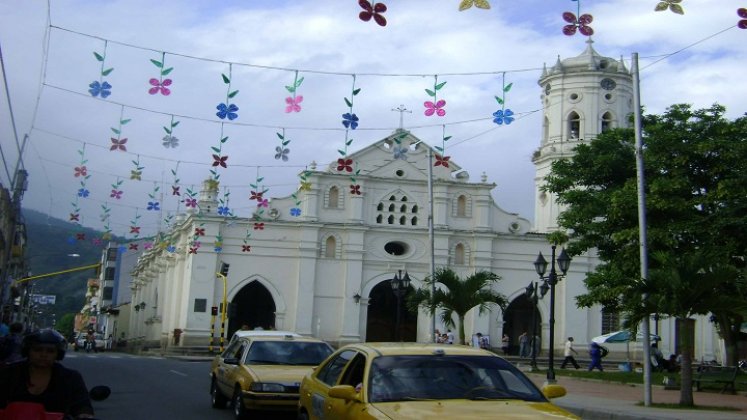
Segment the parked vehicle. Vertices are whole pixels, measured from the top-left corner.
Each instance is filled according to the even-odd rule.
[[[441,418],[448,419],[520,418],[574,419],[578,417],[550,403],[548,399],[566,395],[565,389],[558,385],[547,385],[540,391],[526,375],[504,359],[486,350],[470,347],[438,344],[398,343],[359,343],[345,346],[336,351],[315,370],[304,377],[301,384],[298,419],[310,420],[323,419],[385,419]]]
[[[74,350],[76,351],[80,350],[93,351],[97,352],[100,351],[104,351],[106,348],[106,340],[102,333],[94,333],[95,346],[91,347],[86,345],[88,334],[87,332],[80,332],[74,342]]]
[[[285,333],[274,331],[247,331],[233,337],[226,350],[212,360],[210,390],[212,406],[216,408],[224,408],[230,400],[236,419],[245,417],[249,410],[272,410],[295,411],[298,405],[300,383],[302,378],[334,351],[332,347],[320,340],[301,336],[290,332]]]

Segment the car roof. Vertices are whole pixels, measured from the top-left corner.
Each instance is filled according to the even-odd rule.
[[[234,335],[239,338],[246,337],[256,337],[260,336],[269,337],[281,337],[290,336],[298,338],[302,336],[294,332],[288,331],[266,330],[237,330]]]
[[[483,349],[462,345],[457,345],[426,343],[405,343],[383,342],[367,342],[365,343],[350,344],[339,348],[353,348],[364,351],[370,354],[376,354],[380,356],[411,355],[431,355],[435,354],[446,355],[494,356],[500,357],[493,353]]]
[[[304,342],[323,343],[328,345],[325,341],[312,337],[308,337],[297,335],[288,335],[284,336],[274,335],[269,336],[259,336],[241,337],[237,337],[236,340],[240,340],[256,342],[265,342],[269,341],[278,342]]]

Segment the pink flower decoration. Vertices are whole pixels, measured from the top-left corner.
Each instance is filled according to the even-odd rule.
[[[112,190],[110,196],[111,198],[120,199],[121,199],[123,192],[124,191],[113,189]]]
[[[161,82],[156,78],[152,78],[148,81],[153,87],[149,89],[148,94],[154,95],[160,92],[162,95],[166,96],[170,95],[171,91],[167,86],[169,86],[173,83],[171,79],[166,79]]]
[[[258,200],[258,207],[263,207],[267,208],[268,206],[268,199],[260,199],[262,200]]]
[[[303,96],[302,95],[298,95],[294,97],[289,97],[285,98],[286,103],[287,105],[285,111],[287,113],[296,112],[300,112],[301,108],[300,104],[303,100]]]
[[[196,208],[197,204],[197,200],[192,198],[188,198],[184,200],[186,207],[189,207]]]
[[[152,248],[153,246],[154,245],[150,242],[147,242],[143,244],[144,248],[144,249],[148,250]]]
[[[426,108],[424,114],[426,116],[431,116],[435,114],[440,117],[442,117],[447,113],[443,108],[446,104],[446,100],[440,99],[435,104],[431,101],[427,101],[423,103]]]
[[[83,177],[87,176],[87,169],[85,165],[82,165],[82,166],[74,168],[74,176],[77,177],[83,176]]]

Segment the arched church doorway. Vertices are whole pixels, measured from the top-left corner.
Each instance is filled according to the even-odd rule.
[[[515,355],[519,355],[519,338],[522,333],[526,332],[530,339],[533,332],[532,327],[532,319],[536,324],[536,333],[538,337],[542,337],[541,330],[542,321],[540,312],[533,303],[526,295],[522,294],[513,300],[508,306],[504,314],[504,321],[503,332],[509,336],[510,340],[510,346],[509,353]]]
[[[240,329],[242,325],[246,324],[251,329],[260,327],[266,330],[275,328],[275,315],[276,307],[271,293],[259,281],[252,281],[238,292],[228,306],[228,332],[227,337],[231,337],[236,330]]]
[[[400,328],[401,336],[396,332],[397,298],[392,289],[390,279],[379,283],[370,291],[367,315],[366,341],[372,342],[383,341],[394,341],[415,342],[417,332],[417,311],[409,311],[406,306],[407,297],[415,292],[411,285],[401,300],[400,315]]]

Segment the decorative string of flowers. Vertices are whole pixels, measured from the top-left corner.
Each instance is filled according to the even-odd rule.
[[[78,199],[77,196],[73,202],[71,202],[72,209],[69,217],[69,221],[77,225],[81,225],[80,206],[79,208]]]
[[[142,178],[142,173],[144,169],[144,166],[141,166],[140,161],[140,157],[138,154],[136,160],[132,160],[131,163],[132,162],[134,166],[130,173],[130,179],[140,181]]]
[[[133,218],[130,222],[130,228],[129,233],[133,235],[133,238],[137,239],[139,236],[141,232],[141,228],[139,225],[139,221],[141,217],[139,213],[139,208],[135,208],[135,214]]]
[[[219,205],[217,211],[218,215],[226,217],[229,217],[233,215],[230,210],[229,203],[230,191],[227,189],[225,189],[222,198],[219,199]]]
[[[170,95],[171,91],[169,87],[173,83],[172,79],[167,78],[163,78],[173,71],[173,67],[164,68],[165,66],[165,52],[162,52],[160,61],[154,59],[150,59],[151,63],[159,69],[159,77],[149,79],[150,87],[148,91],[149,95],[155,95],[160,92],[164,96]]]
[[[117,127],[110,127],[110,130],[118,137],[111,137],[111,142],[110,151],[119,151],[126,152],[127,150],[126,144],[128,140],[127,138],[122,138],[123,126],[129,123],[132,119],[124,119],[123,116],[124,110],[124,106],[121,106],[119,122]]]
[[[472,8],[472,6],[482,9],[490,9],[490,3],[486,0],[461,0],[459,6],[459,11],[463,11]]]
[[[178,160],[174,169],[171,169],[171,173],[173,177],[172,186],[171,184],[172,194],[170,195],[180,197],[181,195],[180,189],[181,187],[179,184],[180,180],[177,175],[180,162]]]
[[[117,179],[113,184],[112,182],[111,187],[110,198],[113,198],[119,200],[121,199],[123,194],[123,189],[122,191],[121,187],[124,181],[119,177],[117,177]]]
[[[676,14],[684,15],[684,10],[680,4],[683,0],[665,0],[658,2],[654,10],[658,12],[658,11],[662,11],[669,10]]]
[[[449,167],[449,162],[450,156],[445,155],[446,144],[453,136],[446,136],[445,133],[446,128],[445,124],[442,128],[442,142],[441,146],[434,146],[436,150],[440,151],[440,154],[436,153],[435,155],[436,159],[434,166],[443,166],[447,168]]]
[[[425,109],[424,114],[426,116],[433,116],[434,114],[440,117],[446,116],[446,111],[444,108],[447,102],[443,99],[438,100],[438,91],[442,89],[447,82],[438,83],[438,77],[436,74],[434,77],[434,83],[433,90],[429,89],[425,89],[425,91],[429,96],[433,98],[433,101],[425,101],[424,104]]]
[[[298,70],[295,71],[294,81],[292,85],[286,85],[285,88],[292,96],[286,97],[285,100],[286,104],[285,113],[290,113],[294,112],[297,113],[301,111],[301,106],[300,104],[303,100],[303,96],[297,94],[297,90],[301,85],[303,83],[304,77],[298,78]]]
[[[370,2],[366,0],[359,0],[359,5],[364,10],[359,13],[359,19],[366,22],[370,21],[372,18],[378,25],[383,27],[386,26],[387,22],[386,18],[382,14],[387,11],[387,7],[384,3],[380,2]]]
[[[165,148],[177,148],[179,144],[179,139],[174,136],[173,132],[175,128],[179,125],[180,121],[175,121],[175,117],[171,114],[171,119],[169,125],[162,127],[167,134],[162,138],[162,143]]]
[[[300,192],[305,191],[311,191],[311,184],[308,179],[312,172],[308,170],[304,170],[299,174],[300,184],[298,190],[290,195],[294,202],[295,207],[292,207],[289,212],[291,217],[297,217],[301,216],[301,210],[300,206],[302,202],[300,198]]]
[[[104,232],[101,239],[106,240],[111,236],[110,218],[111,214],[110,215],[111,210],[108,205],[108,202],[106,202],[100,206],[102,210],[101,213],[100,218],[104,226]]]
[[[353,160],[347,157],[347,149],[353,143],[353,138],[349,138],[350,130],[354,130],[358,127],[359,119],[357,115],[353,112],[354,102],[354,98],[360,93],[361,88],[355,88],[356,76],[353,74],[353,78],[350,98],[344,96],[344,100],[348,108],[348,112],[342,115],[343,118],[342,123],[345,128],[345,141],[343,149],[338,149],[338,153],[343,157],[338,159],[337,171],[342,172],[353,173]],[[358,175],[359,170],[356,170],[355,174],[351,177],[352,183],[350,187],[352,194],[360,195],[360,186],[356,182],[355,175]]]
[[[80,158],[79,166],[74,167],[74,177],[80,178],[80,187],[77,191],[77,196],[81,198],[88,198],[90,193],[86,186],[88,180],[91,176],[88,172],[86,165],[88,160],[85,156],[85,152],[86,144],[84,143],[78,151]],[[77,198],[76,199],[77,204]]]
[[[395,136],[393,139],[396,145],[393,148],[393,157],[396,161],[396,159],[407,160],[407,154],[408,148],[401,145],[403,139],[407,136],[407,132],[402,132]]]
[[[194,190],[190,188],[187,188],[183,199],[186,208],[190,208],[195,209],[197,208],[197,199],[195,198],[197,195],[197,191]]]
[[[282,132],[277,132],[276,134],[280,141],[280,145],[275,148],[276,152],[274,156],[276,160],[288,161],[288,154],[290,153],[290,149],[286,147],[292,140],[286,138],[285,134],[285,130],[283,127]]]
[[[147,211],[160,211],[160,203],[157,197],[159,192],[160,188],[156,182],[154,182],[154,187],[152,192],[148,194],[150,200],[147,204]]]
[[[202,218],[198,217],[194,233],[193,234],[192,239],[189,244],[188,254],[196,254],[199,249],[201,245],[200,237],[205,236],[205,230],[204,226],[205,224]]]
[[[223,135],[224,124],[221,122],[221,127],[220,138],[217,146],[211,146],[211,150],[215,153],[212,154],[213,161],[212,166],[213,169],[210,169],[210,172],[214,181],[218,181],[220,177],[218,171],[218,167],[227,168],[227,159],[230,157],[227,155],[222,155],[222,146],[228,141],[229,137]]]
[[[95,80],[89,84],[89,88],[88,92],[94,97],[100,97],[103,99],[107,98],[111,93],[112,85],[103,79],[107,76],[115,69],[112,67],[107,69],[105,64],[108,41],[104,39],[104,50],[102,54],[95,51],[93,53],[96,60],[100,63],[99,80]]]
[[[216,106],[217,111],[216,115],[222,120],[227,118],[232,121],[238,117],[237,111],[240,109],[237,105],[230,103],[229,100],[234,98],[239,92],[239,90],[231,90],[232,64],[229,63],[229,75],[221,74],[223,82],[227,85],[227,90],[225,102],[223,102]]]
[[[578,19],[577,15],[571,12],[564,12],[562,15],[563,19],[570,24],[563,26],[563,34],[570,36],[575,35],[577,31],[583,35],[590,36],[594,34],[594,30],[588,25],[594,20],[591,14],[581,14],[580,9],[580,0],[570,0],[576,2],[577,2],[577,9]],[[680,0],[671,0],[674,1],[682,1]]]
[[[501,108],[492,114],[494,118],[493,121],[496,124],[501,125],[505,123],[507,125],[514,121],[513,112],[511,109],[505,108],[505,97],[506,93],[510,91],[514,83],[505,84],[505,73],[503,73],[502,78],[502,87],[501,96],[493,96]]]
[[[259,167],[257,169],[256,179],[254,183],[250,183],[250,187],[252,188],[249,199],[257,202],[257,208],[252,217],[253,221],[248,224],[242,246],[242,252],[251,252],[251,246],[249,242],[252,236],[253,230],[264,230],[265,224],[263,221],[263,216],[265,209],[269,207],[269,201],[263,196],[268,192],[268,188],[264,187],[263,183],[264,177],[259,177]]]

